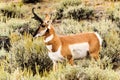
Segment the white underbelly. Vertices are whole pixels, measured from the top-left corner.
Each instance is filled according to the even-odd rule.
[[[70,50],[74,59],[76,59],[83,58],[87,56],[87,52],[89,51],[89,45],[86,41],[85,43],[82,43],[69,45]]]

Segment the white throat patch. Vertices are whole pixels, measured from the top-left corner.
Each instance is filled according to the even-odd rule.
[[[53,34],[49,36],[44,40],[44,42],[48,42],[52,40],[54,36],[53,35]]]

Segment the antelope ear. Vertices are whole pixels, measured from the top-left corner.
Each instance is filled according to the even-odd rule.
[[[52,23],[52,19],[50,18],[52,18],[52,14],[45,14],[45,21],[47,24],[51,24]]]
[[[52,24],[52,20],[50,20],[49,19],[48,24]]]
[[[49,21],[51,18],[52,17],[48,14],[45,14],[45,21]]]
[[[46,23],[48,24],[48,29],[50,29],[51,28],[52,20],[50,20]]]

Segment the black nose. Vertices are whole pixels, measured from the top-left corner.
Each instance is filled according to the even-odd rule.
[[[33,37],[37,36],[35,35],[37,34],[33,34]]]

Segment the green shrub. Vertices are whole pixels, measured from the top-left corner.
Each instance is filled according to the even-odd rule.
[[[10,78],[10,74],[6,71],[4,70],[4,66],[0,66],[0,73],[1,77],[0,75],[0,80],[6,80]]]
[[[16,67],[21,67],[21,69],[27,68],[28,69],[30,68],[33,72],[34,75],[36,72],[36,67],[37,65],[39,70],[37,70],[41,73],[46,70],[47,70],[47,71],[51,69],[52,64],[50,59],[49,58],[47,54],[47,50],[44,43],[43,44],[43,39],[41,38],[36,39],[32,39],[32,37],[27,35],[24,35],[24,36],[18,39],[16,39],[16,40],[11,38],[12,43],[11,54],[14,56],[12,57],[15,62],[14,61],[14,65],[16,65]],[[13,37],[15,37],[14,35]]]
[[[11,32],[11,28],[7,27],[8,26],[4,23],[0,22],[0,36],[9,36],[10,32]]]
[[[94,10],[86,7],[82,7],[84,6],[82,5],[74,7],[69,7],[68,9],[63,12],[65,13],[63,13],[65,18],[68,18],[78,20],[82,20],[87,19],[88,20],[93,18],[94,16]]]
[[[23,27],[28,24],[28,22],[24,20],[18,19],[11,19],[7,21],[7,26],[13,29],[14,30],[15,30],[20,27]]]
[[[61,2],[60,7],[59,6],[55,14],[55,19],[59,19],[66,18],[78,20],[85,19],[90,20],[88,19],[92,19],[98,17],[99,17],[99,16],[95,14],[95,11],[93,7],[91,6],[85,6],[85,4],[80,1],[82,0],[75,0],[77,1],[73,0],[69,0]]]
[[[107,13],[109,17],[109,19],[111,19],[116,25],[117,23],[117,25],[120,29],[120,18],[119,14],[120,16],[119,10],[120,12],[120,3],[115,3],[114,5],[114,9],[110,11],[107,11]]]
[[[20,18],[24,17],[24,13],[28,12],[27,11],[27,6],[23,6],[15,3],[0,3],[0,13],[2,13],[2,15],[7,17],[8,18]]]
[[[10,19],[5,23],[1,22],[0,25],[0,36],[8,36],[12,33],[14,32],[18,32],[23,35],[23,34],[27,33],[33,35],[35,30],[36,30],[36,26],[38,26],[38,23],[35,21],[29,21],[28,19],[28,21],[20,19],[12,19],[14,18]]]
[[[63,0],[61,3],[61,7],[69,8],[67,7],[71,6],[77,6],[81,4],[83,2],[80,0]]]
[[[1,22],[0,25],[0,36],[9,36],[11,33],[16,31],[22,34],[27,33],[33,34],[34,30],[34,27],[33,27],[36,23],[34,25],[29,23],[29,22],[24,20],[18,19],[11,19],[9,20],[5,23]]]
[[[119,74],[113,70],[112,71],[111,67],[107,66],[106,69],[101,68],[101,65],[100,66],[98,61],[98,63],[95,63],[91,61],[87,60],[88,62],[86,67],[85,67],[82,65],[86,63],[86,60],[80,60],[77,62],[81,63],[75,66],[71,66],[67,64],[66,66],[61,68],[61,66],[59,67],[57,72],[50,72],[48,76],[46,77],[43,76],[41,79],[42,80],[59,80],[57,79],[62,80],[112,80],[116,79],[114,80],[119,80],[120,78]],[[100,61],[101,64],[104,63],[104,62],[108,64],[111,62],[107,61],[107,62],[103,60]]]
[[[7,36],[0,36],[0,49],[2,49],[2,48],[6,50],[7,51],[9,51],[11,46],[10,42],[10,38]]]
[[[57,7],[57,12],[55,14],[55,19],[61,19],[63,16],[64,18],[64,16],[63,12],[68,8],[71,6],[77,6],[81,4],[81,0],[63,0],[60,4],[58,8]]]
[[[33,73],[32,73],[30,68],[26,70],[26,69],[22,71],[18,69],[15,70],[14,73],[10,74],[3,70],[4,68],[4,67],[0,69],[0,74],[5,76],[0,77],[0,78],[5,79],[3,78],[8,79],[8,78],[11,79],[26,79],[24,80],[28,79],[37,80],[35,79],[46,80],[115,80],[113,79],[118,80],[120,79],[119,73],[118,73],[111,69],[110,65],[109,64],[110,64],[109,59],[105,58],[103,59],[99,62],[96,62],[88,60],[87,61],[85,60],[81,60],[77,61],[80,63],[78,65],[74,66],[72,66],[68,64],[65,66],[64,66],[60,64],[58,64],[58,68],[57,71],[50,71],[48,74],[45,70],[44,73],[43,77],[42,75],[41,77],[39,73],[33,76]],[[100,66],[104,64],[103,63],[108,64],[108,67],[107,65],[105,69],[104,69]],[[86,65],[88,66],[83,66]]]
[[[85,68],[85,73],[88,74],[89,78],[90,76],[90,80],[115,80],[113,79],[118,80],[120,79],[120,78],[119,74],[110,69],[107,69],[103,70],[98,67],[90,67],[86,69]],[[110,74],[111,73],[113,74]]]

